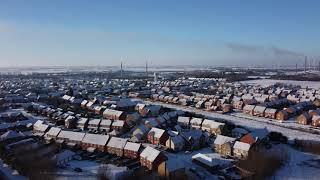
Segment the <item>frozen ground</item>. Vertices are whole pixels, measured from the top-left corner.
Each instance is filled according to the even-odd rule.
[[[246,128],[250,130],[265,128],[266,128],[270,131],[273,131],[280,132],[284,135],[288,137],[289,140],[299,139],[303,140],[307,140],[320,141],[320,135],[309,132],[302,131],[298,129],[292,129],[287,127],[283,127],[278,124],[275,124],[264,121],[259,121],[252,119],[242,117],[238,117],[234,115],[218,114],[218,113],[201,110],[195,108],[176,105],[159,102],[145,101],[146,103],[153,104],[161,105],[165,107],[181,110],[193,113],[201,114],[207,118],[211,119],[215,119],[223,121],[227,121]]]
[[[55,176],[58,176],[54,179],[73,180],[83,179],[86,180],[94,180],[99,179],[97,175],[98,175],[99,168],[103,166],[108,166],[110,171],[110,179],[117,179],[118,177],[117,173],[120,173],[128,170],[127,169],[126,167],[118,167],[114,165],[111,164],[105,165],[92,161],[84,160],[81,161],[77,160],[73,160],[67,163],[68,167],[62,169],[58,169],[58,170]],[[78,168],[82,169],[82,172],[75,172],[73,169]]]
[[[288,160],[270,179],[276,180],[280,180],[284,179],[289,180],[299,180],[308,179],[312,180],[319,179],[317,176],[320,172],[320,156],[312,154],[299,151],[295,149],[288,145],[280,144],[278,145],[273,145],[272,150],[280,153],[287,152],[289,157]],[[175,159],[175,160],[183,163],[186,167],[186,169],[192,167],[198,169],[196,170],[206,177],[205,179],[217,179],[217,176],[213,175],[201,167],[192,162],[192,156],[198,153],[212,153],[212,150],[209,148],[204,148],[190,153],[180,152],[175,154],[173,153],[165,153],[171,159]]]
[[[320,174],[320,156],[299,151],[296,150],[287,145],[277,145],[277,148],[283,148],[288,152],[289,158],[288,162],[279,170],[275,173],[275,175],[270,179],[275,179],[279,180],[283,179],[290,180],[305,180],[303,179],[314,180],[319,179],[318,175]]]
[[[0,179],[4,179],[4,180],[8,179],[9,180],[27,180],[27,178],[18,174],[18,172],[12,169],[11,168],[11,167],[6,164],[5,165],[1,159],[0,161]]]
[[[83,161],[73,160],[69,162],[68,161],[69,166],[65,168],[61,169],[61,168],[57,170],[56,174],[55,172],[56,179],[66,179],[70,180],[77,179],[97,179],[96,175],[100,166],[101,165],[93,161]],[[83,172],[75,172],[74,169],[77,168],[81,168]]]
[[[198,172],[206,178],[204,179],[217,179],[217,177],[206,170],[202,167],[194,163],[192,163],[192,156],[197,154],[200,153],[213,153],[213,151],[208,147],[209,148],[205,148],[188,153],[185,153],[184,151],[177,153],[171,153],[165,152],[165,154],[168,158],[169,159],[177,161],[177,163],[182,163],[185,167],[187,171],[190,168],[196,168],[197,172]],[[196,179],[200,178],[196,176],[193,175],[195,174],[190,173],[190,176]]]
[[[286,80],[282,80],[264,79],[257,79],[259,80],[254,80],[240,81],[241,83],[254,85],[269,86],[274,84],[278,82],[281,83],[283,83],[295,85],[300,85],[300,86],[305,88],[306,87],[319,89],[320,87],[320,82],[316,81],[304,81]]]

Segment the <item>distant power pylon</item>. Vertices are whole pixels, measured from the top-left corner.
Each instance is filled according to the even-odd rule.
[[[123,79],[123,64],[121,60],[121,68],[120,66],[121,70],[120,71],[121,75],[121,79]]]

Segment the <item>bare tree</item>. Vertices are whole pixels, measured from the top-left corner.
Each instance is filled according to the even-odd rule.
[[[264,179],[271,176],[288,160],[289,156],[286,150],[282,148],[281,148],[276,151],[274,150],[257,149],[250,152],[248,158],[245,160],[241,160],[236,163],[237,166],[243,170],[250,173],[246,174],[248,175],[247,179]]]

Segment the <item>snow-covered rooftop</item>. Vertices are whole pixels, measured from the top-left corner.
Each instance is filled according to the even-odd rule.
[[[193,156],[192,157],[193,160],[196,160],[210,167],[216,166],[219,165],[224,165],[229,163],[233,160],[231,160],[220,158],[222,157],[218,154],[214,153],[209,153],[205,154],[201,153],[199,153]]]
[[[236,141],[233,147],[234,149],[238,149],[246,151],[249,151],[250,147],[250,144],[238,141]]]
[[[141,145],[142,144],[130,142],[127,142],[124,148],[126,150],[134,151],[138,151],[140,149]]]
[[[165,132],[165,130],[158,128],[154,128],[154,127],[148,132],[150,133],[154,133],[154,135],[153,136],[157,138],[160,138]]]
[[[142,152],[140,155],[140,157],[142,157],[146,159],[151,162],[152,162],[157,158],[160,153],[160,151],[151,147],[152,146],[147,146]]]
[[[92,119],[94,120],[90,120],[88,124],[91,125],[99,125],[99,124],[101,121],[101,119]]]
[[[109,135],[93,134],[86,133],[82,141],[82,143],[87,143],[92,144],[105,146],[107,143],[109,139]]]
[[[225,125],[225,123],[223,123],[217,122],[213,120],[205,119],[202,124],[202,126],[207,126],[211,128],[218,128]]]
[[[61,128],[55,127],[51,127],[47,133],[46,132],[46,136],[50,135],[51,136],[58,136],[59,132],[60,134]]]
[[[107,145],[108,147],[112,147],[122,149],[124,148],[127,142],[127,139],[125,139],[117,137],[111,137],[111,138],[108,144]]]
[[[62,138],[67,139],[74,141],[80,141],[78,142],[82,141],[82,140],[85,135],[85,133],[80,132],[76,132],[63,130],[59,133],[58,138]]]
[[[215,140],[214,143],[214,144],[221,145],[225,143],[232,142],[236,141],[234,140],[236,139],[231,137],[220,135],[218,135]]]

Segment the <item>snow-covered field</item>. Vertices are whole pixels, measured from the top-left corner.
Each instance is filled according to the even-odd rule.
[[[192,162],[192,156],[193,156],[199,153],[212,153],[212,150],[208,147],[209,148],[205,148],[198,150],[194,151],[190,153],[181,152],[177,153],[170,153],[166,152],[165,155],[170,159],[172,159],[178,163],[182,163],[185,167],[187,171],[190,168],[196,168],[198,172],[199,172],[205,176],[207,180],[208,179],[215,179],[216,177],[206,170],[200,166],[199,166]],[[198,177],[193,177],[196,178]]]
[[[312,180],[319,179],[316,175],[320,173],[320,155],[316,155],[299,151],[295,149],[288,145],[281,144],[277,145],[273,145],[271,150],[273,150],[280,153],[284,152],[284,151],[288,153],[288,160],[284,166],[279,169],[270,179],[279,180],[285,179],[290,180],[297,180],[308,179]],[[173,153],[165,153],[169,158],[184,164],[186,169],[191,167],[196,168],[198,172],[200,172],[208,179],[217,179],[217,176],[213,175],[212,174],[196,164],[192,162],[192,156],[198,153],[213,153],[210,148],[204,148],[199,150],[191,152],[189,155],[184,152],[180,152],[175,154]]]
[[[275,175],[270,179],[277,179],[304,180],[304,179],[313,180],[319,179],[318,174],[320,174],[320,156],[308,153],[303,153],[305,152],[298,151],[287,145],[277,145],[276,149],[277,148],[283,148],[288,152],[289,158],[288,162],[279,170],[275,173]]]
[[[93,161],[88,161],[84,160],[84,161],[73,160],[67,163],[70,165],[64,169],[58,169],[56,173],[55,174],[55,179],[66,179],[70,180],[77,179],[94,179],[98,178],[96,177],[100,164],[97,163]],[[83,172],[75,172],[74,169],[77,168],[81,168]]]
[[[241,83],[253,85],[269,86],[274,84],[278,82],[281,83],[283,83],[295,85],[300,85],[302,87],[316,88],[316,89],[320,88],[320,82],[316,81],[304,81],[286,80],[282,80],[264,79],[257,79],[259,80],[254,80],[240,81]]]
[[[76,180],[80,179],[89,180],[94,180],[99,179],[97,175],[98,175],[99,168],[103,166],[108,166],[110,171],[109,176],[113,176],[108,178],[113,179],[117,179],[119,174],[118,173],[126,172],[128,168],[124,167],[118,167],[114,165],[110,164],[107,165],[103,164],[94,162],[96,161],[80,160],[82,161],[77,160],[73,160],[69,162],[68,163],[68,167],[67,167],[63,169],[58,169],[57,173],[55,175],[55,179],[68,180]],[[81,172],[75,172],[74,170],[75,168],[79,168],[83,171]]]
[[[27,180],[27,178],[18,174],[19,173],[15,170],[11,169],[11,167],[6,164],[5,165],[1,159],[0,161],[0,180],[3,176],[3,178],[7,178],[11,180],[11,179],[14,180]]]

